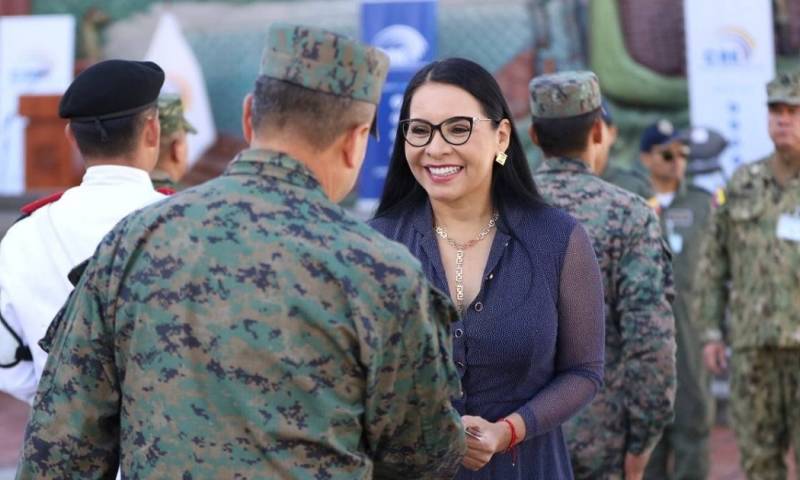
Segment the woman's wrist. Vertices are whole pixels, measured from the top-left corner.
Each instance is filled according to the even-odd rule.
[[[498,429],[498,443],[495,450],[495,453],[505,452],[511,447],[512,435],[512,429],[507,420],[505,419],[501,419],[494,423]]]

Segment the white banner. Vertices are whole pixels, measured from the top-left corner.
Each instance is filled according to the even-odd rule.
[[[62,94],[72,81],[74,68],[75,23],[72,15],[40,15],[36,16],[12,16],[0,18],[0,195],[15,195],[23,192],[25,185],[24,158],[24,136],[25,120],[18,115],[19,96],[25,94]]]
[[[181,96],[186,118],[198,132],[187,136],[189,166],[193,165],[216,140],[216,132],[204,78],[199,64],[191,47],[182,32],[177,18],[171,13],[164,13],[161,18],[155,32],[145,59],[156,62],[165,71],[166,79],[161,93],[175,93]]]
[[[739,165],[760,159],[772,152],[773,148],[767,129],[766,85],[774,76],[775,67],[771,0],[684,0],[686,40],[691,122],[693,126],[710,127],[718,130],[731,144],[720,159],[724,173],[728,178]]]

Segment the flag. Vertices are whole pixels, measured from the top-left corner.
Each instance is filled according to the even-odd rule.
[[[203,75],[199,64],[187,40],[183,35],[178,20],[173,14],[168,12],[161,16],[145,58],[158,64],[165,71],[166,79],[161,93],[175,93],[181,95],[186,119],[196,128],[198,133],[187,135],[189,164],[193,165],[216,140],[216,131]]]

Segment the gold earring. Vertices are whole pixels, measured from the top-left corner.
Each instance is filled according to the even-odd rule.
[[[504,152],[498,152],[495,157],[495,161],[502,166],[505,165],[506,161],[508,157]]]

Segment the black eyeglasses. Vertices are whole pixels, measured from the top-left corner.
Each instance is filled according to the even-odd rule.
[[[423,147],[427,145],[432,141],[435,131],[439,131],[443,139],[450,144],[456,146],[465,144],[469,139],[471,135],[474,123],[478,121],[493,121],[492,119],[486,118],[459,116],[455,116],[447,119],[440,123],[435,125],[423,119],[408,119],[400,122],[401,131],[404,139],[407,143],[415,147]]]

